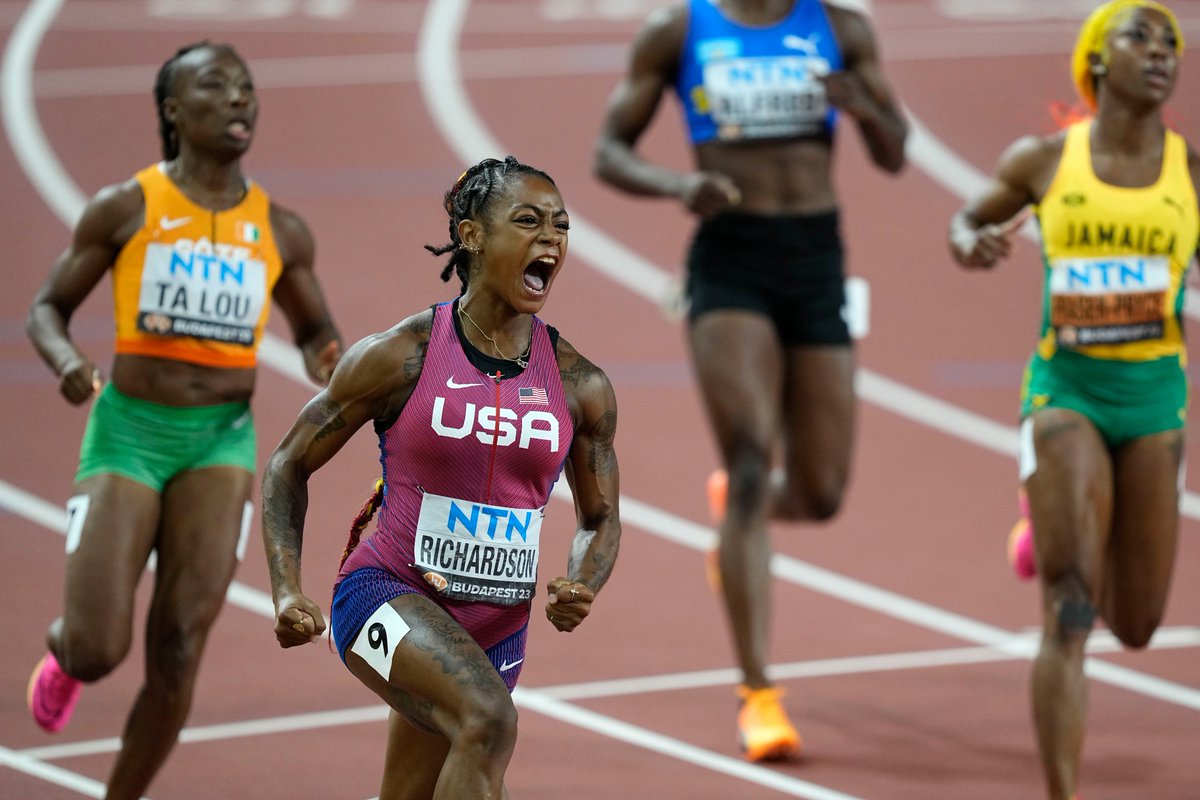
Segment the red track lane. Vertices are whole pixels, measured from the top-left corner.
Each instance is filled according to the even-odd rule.
[[[830,572],[821,588],[776,578],[772,652],[808,751],[802,764],[746,769],[734,746],[731,648],[716,599],[705,586],[700,552],[660,535],[706,533],[702,484],[716,459],[688,366],[681,327],[646,299],[594,271],[577,247],[543,316],[614,379],[620,406],[618,449],[626,503],[625,541],[616,571],[586,624],[571,636],[557,634],[535,614],[525,670],[520,739],[507,783],[514,798],[732,798],[841,796],[874,800],[993,800],[1041,797],[1027,698],[1029,664],[968,651],[990,632],[1018,632],[1037,623],[1037,590],[1010,577],[1002,552],[1015,509],[1013,458],[927,426],[874,402],[862,402],[853,484],[843,514],[823,529],[779,527],[775,541],[794,577],[798,561]],[[447,239],[440,194],[465,165],[428,113],[413,57],[423,16],[442,3],[294,0],[276,20],[151,16],[178,3],[68,1],[38,45],[34,82],[37,120],[71,180],[87,195],[150,162],[159,153],[150,90],[156,66],[178,45],[204,37],[232,42],[252,65],[264,107],[247,171],[308,220],[318,241],[318,270],[346,339],[359,339],[454,291],[437,280],[441,265],[421,248]],[[851,125],[839,149],[838,175],[851,270],[872,285],[872,330],[859,349],[863,368],[1003,425],[1014,426],[1018,375],[1036,331],[1040,277],[1036,249],[1028,242],[994,275],[965,274],[952,265],[943,242],[947,219],[961,200],[914,163],[896,180],[870,169]],[[208,798],[368,798],[377,793],[386,731],[381,707],[324,646],[281,652],[262,613],[231,603],[212,634],[188,731],[204,740],[181,743],[147,795],[157,800]],[[465,19],[460,56],[469,103],[502,147],[555,176],[571,211],[650,262],[676,274],[692,223],[676,206],[620,196],[590,177],[591,144],[638,18],[617,12],[663,4],[590,0],[474,0]],[[968,163],[987,172],[1005,146],[1024,132],[1050,129],[1049,103],[1072,96],[1065,65],[1079,14],[1056,20],[949,17],[950,0],[876,0],[876,22],[890,80],[916,118]],[[0,798],[88,797],[37,768],[102,782],[140,675],[140,648],[104,683],[86,690],[70,728],[53,738],[36,729],[23,707],[27,673],[44,648],[44,627],[62,606],[63,538],[12,508],[0,508],[0,574],[14,624],[0,658]],[[0,292],[0,397],[5,408],[0,480],[60,508],[68,494],[85,413],[64,403],[22,333],[27,303],[68,236],[9,148],[1,148],[5,291]],[[1179,685],[1192,707],[1093,680],[1083,790],[1088,800],[1200,798],[1197,650],[1190,647],[1101,655],[1101,661]],[[304,563],[306,588],[321,597],[333,576],[346,525],[378,469],[374,438],[366,431],[314,479]],[[312,392],[264,366],[254,402],[262,462]],[[1187,518],[1165,626],[1200,627],[1200,524]],[[72,330],[100,361],[112,352],[107,288],[81,308]],[[568,505],[554,500],[548,513],[542,578],[560,573],[573,524]],[[686,164],[675,106],[667,103],[645,146],[666,163]],[[1200,91],[1185,70],[1171,117],[1200,144]],[[875,604],[846,578],[956,616],[898,617],[899,598]],[[267,574],[256,527],[238,583],[265,594]],[[30,3],[0,1],[0,28],[7,40]],[[1200,18],[1188,2],[1178,2],[1190,37],[1200,40]],[[329,717],[295,717],[275,731],[249,731],[247,724],[325,712]],[[584,684],[662,676],[664,685]],[[906,669],[894,654],[935,654]],[[646,505],[670,515],[665,525],[641,513]]]

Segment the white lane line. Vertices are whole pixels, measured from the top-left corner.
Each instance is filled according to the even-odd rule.
[[[371,723],[387,720],[389,712],[387,705],[380,703],[373,706],[279,716],[239,722],[187,727],[181,731],[179,740],[182,744],[234,739],[247,737]],[[22,755],[46,761],[58,759],[113,753],[119,749],[121,740],[117,737],[28,748],[18,751]]]
[[[711,771],[720,773],[788,795],[816,800],[856,800],[853,796],[779,772],[688,744],[679,740],[562,701],[537,692],[524,690],[519,687],[514,691],[514,701],[521,707],[530,709],[568,724],[582,727],[599,734]]]
[[[1024,653],[988,647],[966,647],[815,660],[771,665],[773,676],[782,679],[802,679],[999,662],[1029,657],[1036,646],[1037,632],[1023,632],[1013,636]],[[683,672],[520,689],[523,696],[532,693],[561,701],[587,699],[591,700],[633,695],[735,685],[742,678],[736,669]],[[182,743],[203,742],[379,722],[388,719],[388,707],[381,705],[285,715],[235,722],[185,728],[179,737]],[[10,752],[21,756],[47,761],[116,752],[120,745],[119,737],[97,739],[27,748]],[[1200,627],[1160,628],[1148,648],[1157,650],[1200,647]],[[1108,631],[1097,631],[1088,641],[1088,651],[1093,653],[1120,652],[1121,646]]]
[[[32,96],[32,66],[40,43],[64,0],[33,0],[15,26],[6,46],[0,76],[0,116],[18,162],[30,177],[42,198],[59,218],[72,227],[87,200],[52,152],[42,130]]]
[[[417,79],[413,53],[383,53],[265,58],[253,60],[255,87],[260,91],[267,89],[387,85],[411,83]],[[568,75],[614,74],[623,62],[626,48],[622,45],[582,44],[570,46],[476,49],[464,56],[462,67],[470,80],[506,80]],[[77,68],[62,68],[39,71],[33,80],[34,95],[41,100],[96,96],[143,95],[151,84],[160,65],[143,64]]]
[[[1011,646],[1001,647],[979,646],[822,659],[770,665],[770,675],[777,680],[793,680],[905,670],[991,663],[1032,658],[1035,653],[1040,632],[1014,634]],[[600,699],[612,697],[736,685],[741,679],[741,672],[735,669],[714,669],[540,687],[538,692],[563,700]],[[1159,650],[1200,647],[1200,627],[1176,627],[1157,630],[1149,648]],[[1122,646],[1107,630],[1094,632],[1088,641],[1087,651],[1094,654],[1122,652]]]
[[[1014,644],[1012,632],[866,583],[776,552],[771,559],[771,570],[774,577],[844,601],[849,604],[921,627],[978,644],[1023,654],[1019,644]],[[623,495],[621,499],[622,519],[653,534],[698,551],[706,552],[715,545],[715,532],[711,529]],[[1100,681],[1191,709],[1200,710],[1200,689],[1155,678],[1128,668],[1088,659],[1086,668],[1089,675]],[[556,486],[555,495],[562,499],[570,496],[566,490]]]
[[[575,76],[620,75],[628,53],[628,42],[498,48],[474,48],[460,52],[460,66],[464,78],[473,81],[507,81],[515,79]],[[417,80],[413,52],[387,52],[255,58],[253,66],[256,89],[305,88],[407,84]],[[75,68],[52,68],[39,71],[34,77],[33,94],[37,99],[63,99],[87,97],[143,96],[152,82],[160,64],[123,64]],[[911,60],[925,61],[932,57],[927,36],[913,40]],[[959,47],[938,57],[957,59],[982,56],[977,47],[969,50]],[[902,54],[889,54],[889,63],[909,60]],[[1013,39],[1002,39],[1000,46],[1008,49]],[[1003,55],[1026,56],[1029,52],[1007,52]],[[1060,47],[1049,54],[1065,53]]]
[[[105,794],[105,784],[53,765],[44,763],[31,756],[0,746],[0,764],[31,776],[93,798],[103,798]]]
[[[593,732],[774,790],[782,794],[812,800],[862,800],[855,796],[835,791],[819,785],[689,744],[590,710],[579,708],[536,690],[517,687],[513,694],[514,703],[518,706]],[[390,710],[384,705],[278,717],[247,722],[188,728],[181,732],[180,744],[268,734],[292,733],[306,730],[386,721]],[[0,762],[41,776],[64,772],[58,768],[44,764],[42,760],[112,753],[119,747],[119,739],[109,738],[91,741],[28,749],[18,752],[0,748]],[[103,797],[103,786],[90,796]]]

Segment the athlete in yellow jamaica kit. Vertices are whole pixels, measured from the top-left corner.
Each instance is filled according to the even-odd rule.
[[[1174,89],[1184,45],[1178,22],[1168,7],[1146,0],[1115,0],[1098,7],[1084,24],[1075,49],[1073,78],[1095,115],[1053,136],[1020,138],[1004,155],[989,186],[954,216],[950,226],[950,248],[962,266],[987,269],[1009,254],[1012,223],[1027,205],[1034,205],[1041,228],[1045,279],[1043,334],[1029,362],[1022,391],[1020,473],[1031,516],[1036,571],[1042,587],[1043,636],[1033,673],[1033,714],[1049,799],[1076,798],[1086,713],[1085,644],[1097,613],[1126,647],[1144,648],[1162,618],[1175,559],[1187,389],[1181,320],[1184,274],[1197,249],[1200,219],[1195,186],[1200,182],[1200,156],[1162,122],[1162,108]]]
[[[114,670],[131,648],[136,585],[152,552],[158,564],[146,627],[144,684],[128,717],[105,798],[140,798],[168,755],[187,716],[207,634],[220,609],[248,532],[256,442],[249,402],[255,382],[255,355],[272,299],[280,306],[302,351],[308,374],[325,384],[342,350],[312,268],[313,242],[301,218],[272,202],[261,188],[244,177],[239,162],[251,144],[258,106],[247,66],[230,47],[205,43],[182,49],[162,66],[154,87],[165,160],[99,192],[86,206],[69,244],[33,301],[27,328],[37,350],[59,378],[61,393],[74,405],[95,397],[84,437],[68,522],[65,608],[46,634],[49,650],[30,678],[29,703],[36,723],[51,733],[65,726],[78,699],[81,684],[98,680]],[[67,327],[74,311],[111,270],[117,339],[110,383],[71,338]]]

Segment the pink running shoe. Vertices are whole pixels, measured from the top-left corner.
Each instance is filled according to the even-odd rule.
[[[1037,575],[1032,524],[1030,520],[1028,499],[1023,489],[1020,488],[1018,497],[1021,516],[1010,531],[1007,544],[1007,553],[1009,562],[1019,578],[1023,580],[1030,580]]]
[[[79,699],[82,683],[63,672],[54,655],[48,652],[37,664],[30,678],[27,691],[27,702],[36,723],[49,733],[55,733],[61,730],[68,722]]]

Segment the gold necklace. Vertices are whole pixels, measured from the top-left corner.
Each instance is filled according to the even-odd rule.
[[[465,310],[460,301],[458,306],[458,310],[461,316],[466,318],[472,325],[492,346],[494,351],[501,359],[515,362],[522,370],[528,366],[528,359],[532,340],[523,354],[514,358],[510,358],[503,353],[498,346],[497,342],[482,329]]]

